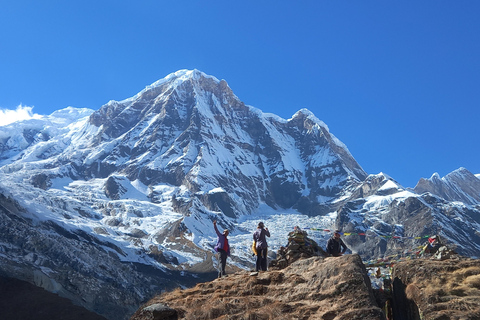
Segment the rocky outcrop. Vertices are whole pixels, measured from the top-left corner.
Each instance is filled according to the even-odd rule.
[[[377,319],[446,320],[480,320],[480,261],[455,255],[443,260],[434,255],[397,262],[393,265],[391,273],[386,268],[383,276],[378,268],[375,281],[382,280],[382,289],[373,289],[365,267],[358,255],[347,255],[342,257],[334,258],[313,257],[301,259],[282,269],[273,268],[266,272],[257,273],[241,272],[210,282],[199,284],[194,288],[169,292],[156,297],[141,307],[129,320],[180,319],[332,319]]]
[[[138,317],[143,319],[156,320],[174,320],[178,319],[178,312],[174,309],[170,308],[164,304],[158,303],[157,304],[153,304],[149,306],[145,307],[139,312]]]
[[[120,199],[122,192],[124,192],[120,183],[116,181],[115,177],[110,176],[106,181],[104,186],[105,194],[109,199],[116,200]]]
[[[436,259],[419,259],[400,262],[393,267],[392,276],[393,283],[394,319],[420,319],[431,320],[456,319],[475,320],[480,319],[480,260],[476,259],[457,258],[440,261]]]
[[[284,269],[257,273],[241,272],[210,282],[199,284],[193,288],[182,290],[178,289],[154,298],[143,306],[132,316],[130,320],[163,319],[287,319],[383,320],[385,316],[376,304],[365,267],[358,255],[350,255],[337,258],[329,258],[315,257],[298,260]],[[167,308],[171,318],[156,318],[154,314],[158,308],[153,306],[162,306],[162,310]],[[173,316],[172,309],[176,312]]]

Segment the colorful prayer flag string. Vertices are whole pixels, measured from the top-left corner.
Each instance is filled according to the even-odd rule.
[[[358,233],[350,233],[348,232],[344,233],[340,232],[341,235],[346,236],[356,236],[354,235],[361,236],[372,236],[381,237],[387,239],[406,239],[415,240],[426,239],[430,237],[430,235],[422,236],[409,236],[409,237],[390,235],[382,235],[378,234],[374,231],[369,230],[374,234]],[[306,227],[301,229],[306,230],[325,232],[333,232],[333,230],[327,229],[323,229],[310,227]]]

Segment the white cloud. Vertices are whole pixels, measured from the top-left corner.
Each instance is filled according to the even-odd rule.
[[[18,121],[32,119],[38,119],[42,117],[41,115],[33,113],[32,111],[33,107],[32,107],[21,105],[17,106],[16,110],[4,109],[0,109],[0,126],[8,125],[9,124]]]

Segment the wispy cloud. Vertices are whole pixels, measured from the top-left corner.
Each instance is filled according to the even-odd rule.
[[[32,107],[21,105],[17,106],[16,110],[4,109],[0,109],[0,126],[8,125],[9,124],[18,121],[23,120],[34,119],[38,119],[42,117],[41,115],[33,113],[33,107]]]

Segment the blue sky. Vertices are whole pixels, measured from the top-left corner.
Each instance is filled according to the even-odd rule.
[[[70,106],[97,109],[110,100],[121,100],[132,96],[148,85],[174,71],[195,68],[228,82],[235,94],[245,103],[288,119],[301,108],[307,108],[328,125],[331,132],[343,142],[367,173],[387,173],[406,187],[414,187],[420,177],[429,177],[437,171],[442,177],[460,166],[479,174],[480,97],[480,1],[423,0],[419,1],[358,0],[266,1],[181,1],[142,0],[132,1],[48,1],[0,0],[0,116],[46,114]]]

